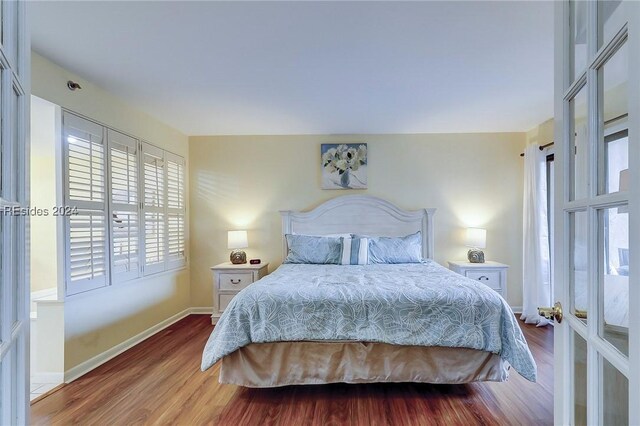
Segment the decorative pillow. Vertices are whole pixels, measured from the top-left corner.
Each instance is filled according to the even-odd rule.
[[[343,239],[342,257],[341,264],[346,265],[364,265],[368,264],[368,238],[363,237],[353,238],[349,237]]]
[[[369,264],[385,264],[408,263],[418,263],[422,262],[422,240],[421,231],[404,237],[373,237],[369,238],[368,248],[369,252],[368,259]]]
[[[342,251],[343,241],[343,237],[318,237],[303,235],[296,235],[288,234],[284,236],[287,240],[288,254],[283,263],[310,264],[340,264]]]

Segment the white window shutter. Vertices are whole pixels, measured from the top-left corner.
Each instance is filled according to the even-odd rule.
[[[111,282],[115,283],[136,278],[141,275],[140,254],[140,217],[138,157],[138,140],[108,128],[107,137],[109,153],[110,188],[111,248]]]
[[[146,275],[166,270],[166,248],[167,243],[166,236],[166,180],[164,151],[150,144],[142,143],[143,188],[144,240],[144,274]]]
[[[186,265],[185,238],[185,215],[186,211],[185,200],[185,166],[184,159],[176,155],[169,153],[165,153],[165,157],[167,173],[167,229],[168,251],[167,256],[168,268],[176,268]]]
[[[65,164],[65,205],[77,208],[77,214],[65,218],[67,230],[65,243],[67,252],[66,261],[66,294],[71,295],[108,285],[108,269],[109,261],[107,223],[107,206],[105,194],[106,159],[103,127],[95,123],[66,112],[63,116],[63,141]]]

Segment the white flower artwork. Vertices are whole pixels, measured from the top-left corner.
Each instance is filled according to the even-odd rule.
[[[322,189],[367,189],[367,143],[359,144],[321,144],[322,171]]]

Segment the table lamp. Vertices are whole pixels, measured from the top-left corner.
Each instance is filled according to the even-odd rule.
[[[243,264],[247,262],[246,257],[246,253],[239,249],[248,248],[247,230],[238,230],[236,231],[228,231],[228,249],[231,249],[230,259],[231,263],[236,264]]]
[[[484,254],[482,250],[486,247],[486,229],[478,228],[467,228],[466,235],[466,241],[465,245],[470,248],[467,255],[468,259],[470,263],[485,263]]]

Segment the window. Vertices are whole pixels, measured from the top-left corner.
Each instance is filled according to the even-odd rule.
[[[140,206],[138,196],[138,140],[110,129],[108,131],[109,159],[111,177],[110,181],[111,203],[111,248],[112,272],[114,280],[125,280],[139,277],[141,272],[139,258],[139,229]]]
[[[167,171],[167,216],[168,266],[169,268],[182,266],[186,263],[185,250],[185,216],[186,212],[184,195],[185,191],[184,178],[184,160],[180,157],[169,153],[165,153],[166,157]]]
[[[165,173],[164,152],[160,149],[147,144],[143,144],[144,196],[144,218],[145,224],[144,229],[145,235],[144,239],[145,257],[145,274],[151,274],[165,269],[166,256],[165,243],[166,245],[165,232]]]
[[[77,210],[66,218],[66,294],[71,295],[186,265],[185,242],[185,164],[182,158],[159,148],[65,111],[63,117],[65,166],[65,201],[67,206]]]
[[[105,188],[105,153],[103,127],[65,112],[63,119],[66,180],[65,191],[65,205],[77,208],[75,214],[67,216],[66,255],[66,272],[67,276],[66,289],[68,294],[74,294],[108,285],[108,257]]]

